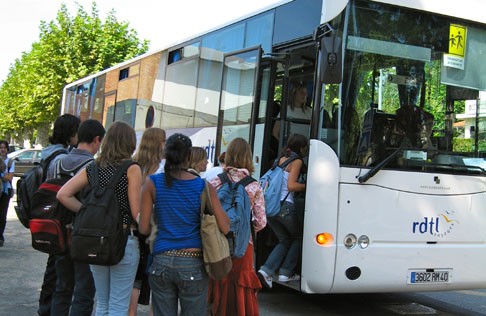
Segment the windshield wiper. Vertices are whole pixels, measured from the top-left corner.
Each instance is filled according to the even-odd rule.
[[[359,183],[364,183],[370,179],[372,177],[386,165],[393,159],[403,150],[400,146],[398,149],[397,149],[391,154],[386,158],[379,163],[368,171],[365,175],[359,177],[358,179]]]
[[[486,174],[486,169],[483,168],[479,166],[471,165],[467,165],[465,166],[469,169],[474,169],[479,170],[481,174]]]
[[[428,164],[428,167],[434,167],[439,169],[440,168],[446,169],[454,171],[459,171],[463,172],[472,173],[486,174],[486,170],[483,168],[479,166],[472,165],[452,164]]]

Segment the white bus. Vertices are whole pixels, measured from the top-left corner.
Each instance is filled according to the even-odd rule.
[[[286,285],[307,293],[426,291],[486,288],[486,124],[486,2],[479,0],[450,1],[416,0],[296,0],[284,1],[238,20],[161,50],[143,55],[68,85],[64,89],[62,111],[100,120],[108,127],[115,119],[131,123],[139,134],[147,127],[160,127],[171,133],[182,132],[190,136],[196,146],[205,147],[212,163],[234,136],[246,138],[252,146],[257,179],[269,168],[293,128],[299,125],[310,140],[306,192],[298,201],[304,224],[303,246],[299,271],[301,279]],[[307,103],[312,113],[309,120],[295,119],[286,115],[292,89],[298,86],[307,87]],[[268,228],[258,235],[256,265],[262,265],[276,241]],[[277,138],[271,134],[276,121],[281,126]]]

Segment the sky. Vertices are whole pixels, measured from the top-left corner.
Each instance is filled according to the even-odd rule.
[[[108,12],[112,9],[116,11],[115,15],[118,21],[128,21],[131,28],[136,30],[140,39],[146,39],[151,41],[149,51],[160,49],[179,41],[204,32],[281,1],[281,0],[150,0],[96,0],[100,18],[104,20]],[[0,83],[6,79],[10,66],[16,59],[20,59],[22,52],[30,52],[31,44],[39,40],[39,27],[41,21],[54,21],[62,3],[66,3],[72,17],[76,15],[76,3],[81,4],[86,12],[91,13],[91,9],[93,0],[0,0],[0,53]]]

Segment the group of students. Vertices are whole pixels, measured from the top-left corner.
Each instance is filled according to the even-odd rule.
[[[165,131],[159,128],[148,128],[143,134],[138,147],[134,128],[123,122],[114,122],[106,132],[98,121],[88,120],[81,123],[78,118],[65,113],[56,120],[50,146],[43,150],[42,157],[59,148],[78,147],[58,158],[68,165],[73,166],[91,158],[100,150],[94,162],[89,163],[62,187],[57,195],[59,201],[75,214],[82,208],[80,193],[93,182],[93,163],[98,165],[100,187],[105,186],[121,164],[127,160],[135,160],[116,185],[116,196],[120,203],[124,226],[129,234],[124,257],[118,264],[111,266],[89,265],[72,261],[68,253],[49,257],[40,299],[38,315],[91,315],[96,296],[96,315],[129,315],[136,315],[137,294],[147,276],[152,295],[152,311],[154,315],[178,315],[179,305],[182,315],[259,315],[257,293],[263,286],[271,287],[271,279],[280,267],[279,280],[285,282],[295,279],[302,238],[302,224],[294,206],[291,192],[303,191],[306,185],[297,181],[304,164],[300,158],[287,165],[282,195],[286,199],[280,213],[267,219],[279,241],[267,261],[257,273],[254,268],[253,247],[254,240],[251,236],[244,257],[233,259],[233,268],[224,280],[209,280],[204,267],[200,229],[200,211],[201,195],[206,183],[198,174],[205,171],[207,160],[206,152],[202,148],[194,147],[188,136],[178,133],[166,138]],[[222,159],[226,166],[221,169],[234,183],[254,172],[251,148],[244,138],[235,138],[230,142]],[[258,182],[253,182],[245,187],[251,204],[252,223],[255,234],[267,225],[263,192]],[[210,179],[209,194],[219,229],[225,235],[229,230],[229,220],[218,199],[217,191],[223,184],[218,176]],[[282,164],[292,153],[303,157],[307,154],[308,142],[304,136],[292,134],[277,163]],[[48,177],[53,177],[53,160],[48,169]]]

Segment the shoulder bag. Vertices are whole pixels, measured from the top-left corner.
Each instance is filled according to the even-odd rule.
[[[205,179],[205,186],[201,195],[201,234],[203,249],[203,255],[206,271],[210,277],[216,280],[221,280],[229,273],[232,267],[232,260],[230,254],[228,241],[224,234],[220,231],[215,217],[213,213],[213,209],[209,193],[208,183]]]

